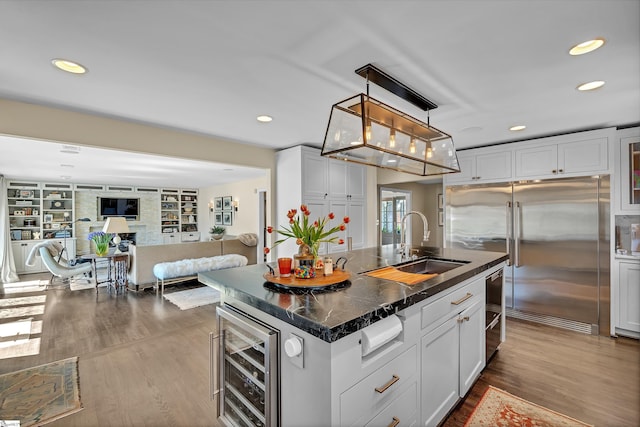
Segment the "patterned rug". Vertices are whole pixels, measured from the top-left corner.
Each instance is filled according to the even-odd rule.
[[[176,305],[182,310],[185,310],[201,306],[215,303],[220,300],[220,293],[216,290],[208,286],[202,287],[164,294],[164,298]]]
[[[74,357],[22,370],[0,376],[0,420],[20,420],[20,426],[25,427],[45,424],[78,411],[82,409],[79,390],[78,357]]]
[[[494,427],[520,427],[524,426],[535,427],[586,427],[590,425],[522,399],[497,388],[490,386],[489,387],[465,424],[465,427],[489,426]]]

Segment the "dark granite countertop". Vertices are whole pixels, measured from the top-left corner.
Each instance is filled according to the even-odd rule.
[[[393,313],[406,308],[478,274],[506,260],[508,256],[503,253],[424,247],[418,249],[418,257],[431,256],[441,259],[464,261],[468,263],[424,282],[412,285],[370,277],[362,273],[386,266],[407,263],[402,261],[391,245],[380,248],[369,248],[331,255],[334,261],[342,256],[348,259],[345,269],[351,273],[350,283],[332,288],[314,291],[310,289],[303,293],[280,290],[265,282],[263,275],[269,270],[263,263],[244,267],[212,271],[199,274],[199,281],[219,290],[227,296],[245,303],[328,342],[333,342]],[[277,270],[276,263],[269,264]]]

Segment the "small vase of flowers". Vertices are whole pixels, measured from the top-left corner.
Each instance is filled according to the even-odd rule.
[[[267,227],[267,232],[271,233],[275,232],[285,237],[276,241],[273,245],[274,247],[290,238],[296,238],[296,243],[299,247],[298,254],[294,254],[294,276],[298,278],[311,278],[315,277],[315,266],[318,256],[319,244],[324,243],[344,244],[344,239],[337,237],[336,233],[346,230],[346,225],[350,220],[348,216],[343,217],[343,222],[333,227],[328,226],[329,221],[334,220],[335,216],[332,212],[326,216],[311,222],[309,218],[311,213],[306,205],[302,204],[300,207],[300,214],[295,208],[288,211],[287,216],[289,219],[289,227],[283,227],[279,230],[274,230],[272,226]],[[266,255],[270,252],[270,248],[266,247],[264,251]]]
[[[102,231],[98,231],[89,233],[88,238],[89,241],[93,241],[95,245],[95,251],[96,255],[101,256],[105,256],[108,252],[110,240],[115,236],[111,233],[106,233]]]

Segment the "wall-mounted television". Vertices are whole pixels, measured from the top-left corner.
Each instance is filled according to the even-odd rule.
[[[98,214],[99,219],[104,220],[108,217],[124,217],[128,220],[139,220],[139,198],[126,198],[104,197],[99,197],[97,200]]]

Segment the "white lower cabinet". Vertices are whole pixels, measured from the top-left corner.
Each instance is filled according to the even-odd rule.
[[[485,303],[483,279],[476,279],[451,293],[428,304],[422,310],[423,330],[428,332],[421,339],[420,365],[421,369],[421,401],[422,407],[421,426],[436,426],[469,390],[485,366],[485,356],[484,311]],[[442,315],[434,320],[436,314]]]
[[[11,245],[13,253],[16,270],[18,274],[24,274],[44,272],[48,271],[46,267],[42,262],[40,256],[36,255],[31,266],[26,264],[30,253],[33,247],[37,244],[42,242],[42,240],[34,240],[30,241],[12,241]],[[73,259],[76,255],[76,243],[75,238],[66,239],[66,248],[67,252],[63,257],[67,259]],[[63,239],[53,239],[50,241],[59,243],[63,248],[65,243]]]
[[[640,262],[634,261],[620,261],[618,264],[619,273],[618,298],[619,304],[617,330],[617,334],[639,338],[640,336]]]
[[[399,405],[397,401],[404,396],[407,384],[412,384],[415,391],[415,381],[417,374],[417,350],[415,345],[408,350],[383,366],[340,395],[340,402],[341,414],[340,418],[342,426],[363,425],[378,425],[377,422],[371,424],[379,415],[393,413],[384,425],[386,426],[392,423],[393,416],[397,418],[417,411],[417,394],[409,394],[408,399],[413,398],[413,403],[409,402]]]

